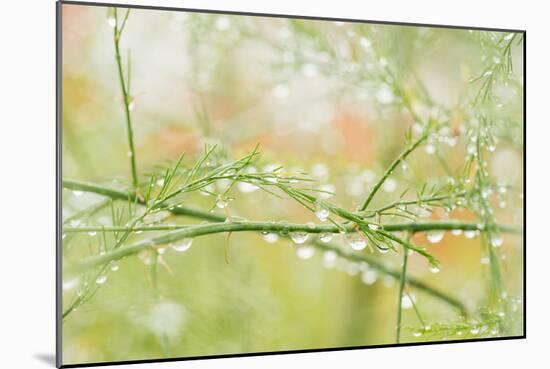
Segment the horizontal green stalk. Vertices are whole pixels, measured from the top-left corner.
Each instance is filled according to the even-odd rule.
[[[294,232],[319,233],[334,233],[338,232],[339,228],[333,225],[319,225],[297,224],[277,222],[226,222],[222,223],[214,223],[189,226],[151,238],[142,240],[126,247],[117,249],[102,255],[88,258],[82,264],[87,267],[91,267],[100,265],[132,255],[156,245],[162,245],[177,241],[186,238],[193,238],[201,236],[219,233],[253,231],[260,232],[275,232],[285,234]],[[458,229],[475,230],[479,228],[475,224],[452,222],[442,222],[442,224],[432,223],[425,229]],[[406,223],[386,226],[385,229],[402,230],[414,231],[424,224]],[[346,225],[346,230],[353,231],[353,224]],[[405,246],[416,251],[421,252],[412,246]],[[93,230],[102,230],[103,227],[97,227]]]
[[[342,227],[348,230],[353,230],[353,224],[342,225],[338,227],[334,225],[317,225],[265,222],[235,222],[231,224],[237,228],[229,230],[233,232],[244,231],[254,231],[263,230],[276,232],[280,232],[286,229],[293,231],[299,231],[309,233],[338,233]],[[425,231],[446,230],[461,230],[465,231],[472,230],[484,230],[476,223],[453,221],[431,221],[433,222],[405,223],[400,223],[384,225],[379,229],[391,232],[402,231],[421,232]],[[193,228],[198,226],[191,224],[184,225],[178,224],[153,224],[135,227],[117,226],[80,226],[74,227],[66,226],[62,228],[65,233],[101,232],[121,232],[129,230],[134,231],[170,231]],[[500,232],[519,234],[521,233],[521,228],[507,225],[499,226]],[[253,227],[254,229],[244,228],[240,229],[244,224]]]
[[[94,193],[117,200],[128,200],[144,205],[144,201],[140,198],[131,193],[101,185],[80,181],[63,179],[63,187],[67,189]],[[434,230],[450,230],[454,229],[471,230],[479,230],[480,228],[477,224],[451,221],[433,222],[388,224],[382,227],[387,231],[409,231],[414,232]],[[374,269],[383,274],[388,275],[396,279],[400,279],[400,272],[389,268],[369,255],[363,253],[349,252],[333,245],[323,243],[314,239],[311,243],[321,250],[336,252],[338,255],[351,261],[366,262]],[[311,227],[312,225],[251,222],[239,227],[239,231],[280,231],[280,227],[284,226],[285,231],[304,231],[309,233],[338,232],[337,227],[332,225],[322,225]],[[158,225],[142,227],[133,227],[134,231],[173,230],[181,230],[189,233],[178,233],[178,237],[190,236],[192,231],[196,236],[213,233],[226,232],[237,223],[220,223],[214,228],[202,228],[198,229],[180,225]],[[461,302],[445,293],[434,288],[417,279],[407,278],[411,286],[423,291],[428,294],[449,304],[464,313],[466,309]],[[87,259],[83,264],[88,266],[110,261],[110,257],[121,258],[152,246],[149,239],[147,244],[135,244],[129,247],[121,248],[116,250],[117,254],[105,254],[98,257]],[[187,216],[199,219],[216,222],[225,222],[226,216],[187,207],[181,205],[169,210],[176,215]],[[114,231],[116,227],[64,227],[64,232]],[[501,230],[504,232],[521,233],[521,228],[502,225]],[[175,237],[172,233],[167,238]],[[165,237],[164,241],[169,242]]]

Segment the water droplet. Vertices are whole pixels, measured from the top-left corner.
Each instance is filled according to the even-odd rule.
[[[110,16],[107,18],[107,22],[110,27],[115,28],[116,24],[116,20],[114,16]]]
[[[411,334],[415,337],[419,337],[422,336],[422,332],[418,331],[416,331]]]
[[[441,230],[436,230],[438,231],[431,231],[427,233],[426,237],[429,242],[433,244],[439,243],[443,238],[445,233],[445,232]]]
[[[192,238],[185,238],[181,240],[180,240],[175,243],[171,244],[172,249],[178,252],[184,252],[188,250],[191,247],[193,240]]]
[[[389,85],[385,84],[382,84],[376,93],[375,97],[378,102],[382,104],[388,104],[392,103],[394,99],[394,95]]]
[[[333,234],[329,232],[328,233],[324,233],[320,234],[319,238],[322,242],[326,243],[330,242],[333,238]]]
[[[304,232],[294,232],[290,233],[290,235],[291,238],[295,244],[302,244],[306,242],[308,238],[308,233]]]
[[[156,250],[159,255],[163,255],[166,251],[168,247],[169,246],[163,245],[162,246],[156,247]]]
[[[452,231],[451,229],[451,234],[455,236],[459,236],[463,234],[463,230],[461,229],[453,229]]]
[[[410,168],[409,167],[408,163],[403,160],[401,162],[401,167],[402,171],[406,171]]]
[[[276,85],[275,85],[272,92],[274,97],[275,97],[278,99],[283,99],[289,96],[289,89],[286,85],[282,84],[278,84]]]
[[[337,257],[337,253],[334,251],[330,250],[323,253],[323,265],[328,268],[331,268],[335,266],[336,265]]]
[[[325,181],[328,179],[329,175],[329,169],[326,164],[322,163],[317,163],[311,166],[311,174],[315,177],[321,181]]]
[[[88,231],[88,235],[91,237],[93,237],[98,233],[95,231],[91,231],[89,233]]]
[[[436,152],[436,148],[435,145],[431,144],[427,144],[425,147],[425,152],[430,155],[432,155]]]
[[[499,203],[499,208],[503,209],[506,208],[507,204],[506,201],[502,200]]]
[[[490,262],[490,258],[488,257],[483,257],[480,259],[480,263],[483,265],[488,265]]]
[[[467,230],[465,231],[464,232],[464,236],[469,239],[472,239],[476,237],[477,233],[477,231],[475,230]]]
[[[498,247],[502,246],[503,242],[503,238],[498,234],[492,234],[490,237],[490,242],[493,247]]]
[[[237,187],[242,193],[251,193],[259,189],[260,188],[256,185],[248,182],[238,182]]]
[[[119,266],[118,263],[113,263],[110,269],[111,269],[111,271],[115,272],[119,270]]]
[[[83,191],[74,190],[73,192],[72,190],[72,192],[75,197],[79,197],[83,195]]]
[[[492,191],[489,187],[485,187],[487,188],[483,188],[481,192],[481,195],[483,199],[489,199],[487,198],[491,195]]]
[[[276,233],[270,232],[266,232],[263,236],[264,240],[269,243],[273,243],[277,242],[279,237]]]
[[[165,178],[160,178],[156,181],[156,185],[159,187],[163,187],[165,182],[164,179]]]
[[[471,144],[467,146],[467,151],[469,155],[476,155],[477,151],[477,148],[475,144]]]
[[[296,254],[299,258],[304,260],[309,259],[315,254],[315,248],[312,246],[309,245],[305,246],[300,246],[296,248]]]
[[[184,331],[187,313],[184,307],[178,303],[167,300],[160,301],[151,306],[150,310],[140,321],[153,333],[160,339],[162,337],[171,340],[177,339]]]
[[[368,228],[374,231],[376,231],[380,228],[379,225],[371,223],[369,225],[368,223]]]
[[[323,222],[325,222],[329,216],[330,214],[329,210],[320,203],[316,203],[316,207],[315,214],[318,219]]]
[[[221,209],[226,208],[228,206],[228,202],[220,196],[219,195],[216,202],[216,206]]]
[[[383,186],[382,186],[384,191],[390,193],[394,192],[397,188],[397,181],[391,178],[389,178],[384,182]]]
[[[372,46],[372,44],[370,40],[364,37],[361,37],[360,40],[360,44],[363,48],[368,49]]]
[[[105,283],[107,280],[108,279],[106,275],[101,275],[97,277],[96,282],[96,283],[100,285]]]
[[[490,152],[494,152],[496,149],[496,145],[494,144],[489,144],[487,147],[487,148]]]
[[[304,76],[310,78],[315,77],[318,73],[318,69],[316,65],[309,63],[307,63],[302,66],[301,71]]]
[[[65,281],[63,281],[62,288],[64,290],[69,290],[73,289],[78,286],[80,282],[80,278],[76,277],[74,278],[72,278]]]
[[[128,105],[128,109],[129,111],[133,111],[135,108],[135,100],[134,98],[130,98]]]
[[[215,22],[215,27],[220,31],[225,31],[229,29],[230,27],[230,22],[229,18],[224,16],[220,16],[219,18],[218,16]]]
[[[372,285],[373,284],[377,281],[378,277],[378,275],[376,271],[372,270],[368,270],[364,272],[363,272],[361,276],[361,280],[364,284],[368,285]]]
[[[128,157],[132,157],[133,155],[132,151],[128,151],[127,154]]]
[[[416,301],[416,299],[414,295],[410,294],[404,294],[402,297],[401,307],[404,309],[411,309]]]
[[[357,232],[347,233],[346,236],[347,240],[351,248],[356,251],[360,251],[364,249],[367,245],[367,241],[362,236],[362,235]]]
[[[429,269],[431,273],[435,274],[440,272],[440,268],[438,266],[434,265],[430,265],[430,268]]]

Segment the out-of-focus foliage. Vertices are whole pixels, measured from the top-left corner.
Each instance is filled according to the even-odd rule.
[[[122,194],[114,196],[72,187],[63,190],[63,267],[63,362],[74,363],[387,344],[395,342],[397,301],[403,307],[401,342],[522,335],[523,238],[500,230],[502,225],[518,228],[523,222],[523,35],[515,33],[145,10],[132,10],[119,41],[136,152],[128,151],[126,123],[113,42],[113,9],[63,4],[63,178],[95,184]],[[218,220],[239,225],[257,221],[282,227],[283,231],[222,232],[159,244],[81,273],[75,265],[166,236],[167,232]],[[409,246],[383,235],[385,226],[447,221],[468,222],[479,228],[414,232]],[[467,309],[467,315],[407,280],[399,300],[403,250],[410,250],[406,275],[458,299]],[[337,227],[334,232],[314,234],[284,231],[289,223]],[[136,160],[139,180],[134,194],[128,154]],[[203,217],[176,215],[186,206],[202,211]],[[412,144],[414,149],[389,172],[390,165]],[[372,263],[345,256],[353,250],[367,256]],[[378,183],[380,188],[365,209],[361,207]],[[405,231],[391,234],[403,241]],[[326,240],[335,250],[321,248]],[[126,13],[120,9],[116,22]]]

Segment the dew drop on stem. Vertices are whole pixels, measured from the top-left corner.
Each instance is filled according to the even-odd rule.
[[[108,279],[106,275],[101,275],[97,277],[95,282],[99,285],[104,284],[107,280]]]
[[[467,230],[465,231],[464,232],[464,236],[469,239],[472,239],[476,237],[477,233],[477,231],[475,230]]]
[[[346,236],[347,241],[351,248],[356,251],[360,251],[364,249],[367,245],[367,243],[366,239],[362,237],[362,235],[357,232],[351,232],[353,233],[348,233]]]
[[[302,244],[306,242],[308,238],[308,233],[304,232],[294,232],[290,233],[290,235],[291,238],[295,244]]]
[[[411,309],[416,301],[415,296],[411,294],[404,294],[402,297],[401,307],[404,309]]]
[[[326,243],[330,242],[333,238],[333,234],[329,232],[325,233],[322,233],[319,237],[320,241]]]
[[[316,203],[315,214],[318,219],[323,222],[325,222],[329,216],[330,214],[329,210],[320,203]]]
[[[191,238],[185,238],[176,242],[171,245],[172,249],[178,252],[183,252],[187,251],[191,247],[193,239]]]
[[[438,231],[432,231],[428,232],[426,236],[428,241],[433,244],[439,243],[443,238],[445,233],[445,232],[441,230],[436,230]]]
[[[264,240],[269,243],[273,243],[277,242],[279,237],[276,233],[272,232],[262,232]]]
[[[438,266],[434,265],[430,265],[429,269],[431,273],[435,274],[440,272],[440,268]]]
[[[493,247],[498,247],[502,246],[503,242],[503,238],[498,234],[491,234],[490,237],[490,242]]]
[[[463,232],[462,229],[453,229],[452,231],[451,229],[451,234],[455,236],[459,236],[462,235]]]

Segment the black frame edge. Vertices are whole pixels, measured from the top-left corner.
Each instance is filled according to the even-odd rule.
[[[56,47],[55,56],[56,62],[55,75],[56,83],[55,92],[56,106],[55,110],[56,120],[55,128],[56,152],[55,156],[56,164],[56,246],[55,254],[56,262],[56,312],[55,316],[56,332],[55,359],[55,364],[59,369],[62,365],[62,266],[62,233],[61,229],[62,219],[62,193],[61,182],[62,164],[61,160],[62,152],[61,130],[62,104],[62,7],[62,2],[57,0],[55,4],[56,18]]]
[[[90,2],[74,0],[59,0],[62,4],[73,5],[80,5],[102,7],[130,8],[135,9],[169,11],[202,13],[261,17],[278,18],[284,18],[308,20],[333,21],[340,21],[354,23],[361,23],[385,25],[404,26],[418,27],[439,28],[484,31],[507,32],[521,33],[526,31],[521,29],[510,29],[491,27],[469,26],[450,25],[423,23],[371,20],[363,19],[342,18],[315,16],[308,16],[288,14],[251,12],[190,8],[171,7],[165,6],[108,3],[96,2]]]

